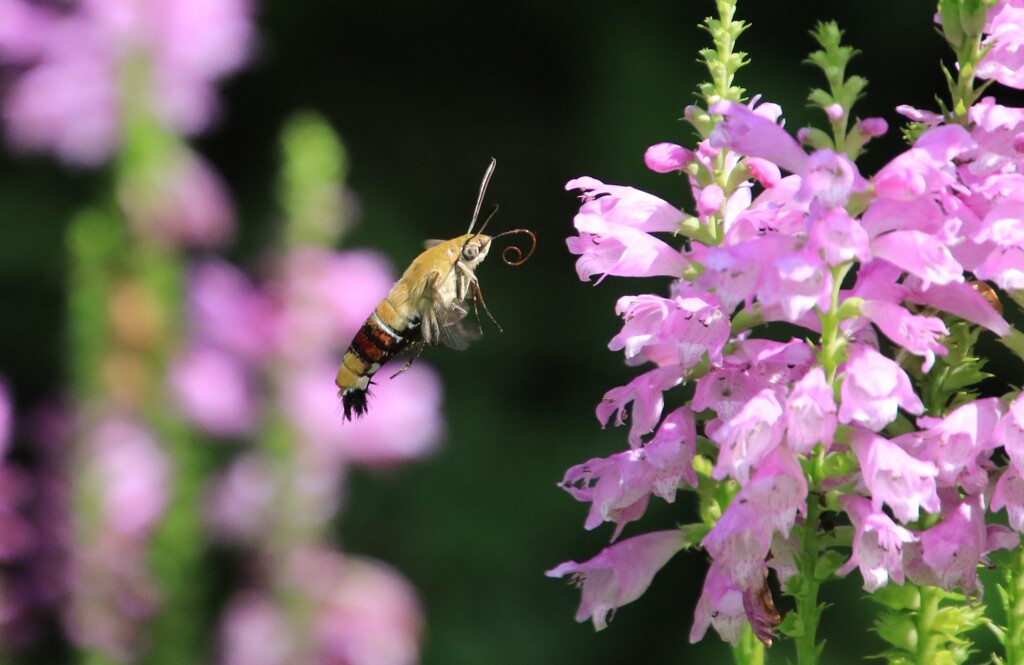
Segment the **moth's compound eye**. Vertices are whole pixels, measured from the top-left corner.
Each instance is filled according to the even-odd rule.
[[[468,244],[462,249],[462,253],[463,259],[468,261],[472,261],[476,259],[479,253],[479,247],[474,244]]]

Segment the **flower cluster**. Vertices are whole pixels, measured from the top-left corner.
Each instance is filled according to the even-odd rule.
[[[615,308],[624,325],[608,346],[644,371],[627,385],[608,391],[596,411],[600,423],[629,424],[629,450],[570,468],[561,485],[577,500],[591,503],[586,528],[612,521],[616,540],[626,524],[641,518],[652,494],[671,502],[681,485],[697,490],[709,521],[673,532],[655,532],[619,541],[585,564],[565,563],[548,574],[576,573],[584,588],[578,617],[603,628],[609,611],[640,596],[660,567],[688,543],[699,543],[712,559],[690,636],[696,642],[710,626],[735,645],[746,623],[767,644],[779,619],[765,581],[771,568],[782,584],[811,569],[827,549],[815,533],[822,510],[846,516],[852,527],[851,552],[836,572],[841,575],[858,568],[868,591],[905,580],[979,595],[977,568],[995,550],[1016,548],[1024,519],[1024,397],[976,399],[962,390],[984,375],[957,343],[980,328],[1002,337],[1010,334],[995,288],[1013,293],[1024,288],[1024,109],[1001,106],[992,98],[966,99],[964,117],[899,107],[900,113],[916,121],[913,145],[869,177],[854,162],[864,144],[887,130],[880,117],[850,122],[851,86],[834,85],[832,93],[813,93],[837,131],[834,139],[815,129],[788,134],[776,105],[709,96],[707,108],[689,107],[684,116],[704,137],[693,151],[667,142],[647,149],[646,163],[654,172],[686,174],[695,203],[692,215],[651,194],[585,177],[570,181],[565,188],[582,191],[582,204],[574,221],[578,234],[567,241],[580,276],[672,277],[668,295],[643,294],[621,298]],[[988,12],[979,74],[1020,88],[1017,44],[1024,25],[1024,4],[1001,0]],[[816,36],[825,48],[811,57],[842,72],[850,53],[838,47],[839,31],[826,25]],[[762,324],[801,328],[789,341],[755,335]],[[1005,506],[1012,529],[985,521]],[[804,620],[818,607],[800,605],[798,611]],[[668,234],[687,237],[680,249]]]

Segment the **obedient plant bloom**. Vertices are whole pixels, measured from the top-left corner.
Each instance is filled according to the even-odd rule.
[[[647,149],[644,162],[656,173],[687,176],[693,208],[684,208],[627,186],[576,177],[565,188],[583,190],[575,235],[567,240],[580,276],[669,277],[663,291],[622,296],[615,308],[624,325],[608,346],[640,371],[633,381],[607,392],[596,410],[600,424],[629,425],[626,451],[571,467],[559,486],[590,506],[586,529],[613,521],[616,540],[626,523],[641,520],[651,493],[671,501],[677,487],[697,490],[702,505],[702,547],[712,559],[690,637],[699,640],[710,626],[736,645],[744,620],[768,644],[779,618],[764,580],[771,566],[784,581],[813,569],[827,548],[813,534],[823,511],[850,525],[837,575],[860,571],[866,591],[877,591],[891,582],[930,585],[974,595],[981,589],[975,572],[992,551],[1017,547],[1024,510],[1024,398],[975,398],[958,391],[985,378],[965,347],[984,330],[1004,337],[1012,332],[987,281],[1009,291],[1024,289],[1024,140],[1024,111],[997,105],[992,98],[970,100],[961,119],[902,107],[899,111],[917,122],[910,145],[872,175],[862,174],[855,160],[866,142],[888,130],[886,121],[873,117],[848,124],[851,98],[839,88],[814,93],[835,135],[808,128],[790,134],[776,105],[717,98],[707,108],[689,107],[684,115],[703,138],[694,148],[661,142]],[[1024,6],[1016,0],[1002,0],[989,10],[978,74],[1024,88],[1019,65]],[[693,466],[667,474],[654,462],[664,427],[683,415],[697,445],[675,458]],[[636,598],[646,579],[629,594],[608,591],[608,584],[585,583],[578,620],[591,616],[600,629],[611,609]],[[811,59],[843,69],[847,60],[826,25],[817,35],[824,48]],[[612,566],[609,549],[587,564],[565,563],[548,574],[565,574]],[[792,339],[762,335],[761,324],[785,323]],[[1006,508],[1011,528],[986,523],[991,511]],[[795,592],[799,613],[818,605]]]
[[[615,609],[640,597],[649,586],[654,576],[683,546],[681,534],[676,530],[647,533],[615,544],[605,549],[595,557],[583,563],[567,562],[547,572],[550,577],[572,576],[572,581],[582,588],[582,600],[576,615],[577,622],[590,618],[598,631],[606,626],[609,616]]]

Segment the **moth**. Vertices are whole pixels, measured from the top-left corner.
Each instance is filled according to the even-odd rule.
[[[487,256],[493,239],[519,233],[528,235],[532,243],[527,253],[515,245],[504,248],[501,256],[507,265],[519,266],[530,258],[536,246],[536,236],[528,229],[513,229],[490,237],[482,232],[497,210],[495,205],[478,232],[474,232],[488,184],[496,166],[493,157],[483,178],[467,233],[446,241],[432,240],[425,242],[426,250],[416,257],[358,331],[343,357],[336,379],[345,419],[363,415],[367,411],[369,390],[372,377],[391,358],[410,347],[441,346],[462,350],[479,336],[479,329],[468,328],[464,321],[470,305],[476,312],[478,304],[486,310],[476,273],[477,268]],[[395,376],[409,367],[410,361]]]

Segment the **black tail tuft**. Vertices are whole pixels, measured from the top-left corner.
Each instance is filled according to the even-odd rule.
[[[344,418],[351,421],[354,413],[356,417],[360,417],[365,414],[368,408],[368,390],[349,389],[342,391],[341,396],[342,401]]]

